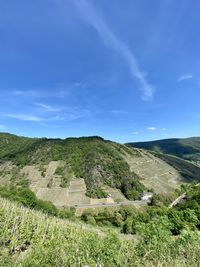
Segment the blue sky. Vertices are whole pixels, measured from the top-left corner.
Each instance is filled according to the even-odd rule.
[[[148,140],[177,137],[199,136],[200,130],[200,30],[199,1],[184,0],[180,1],[168,0],[128,0],[124,1],[114,0],[33,0],[0,0],[0,130],[20,135],[56,137],[99,135],[105,138],[121,142]]]

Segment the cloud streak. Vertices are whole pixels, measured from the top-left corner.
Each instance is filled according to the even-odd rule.
[[[156,129],[156,127],[152,126],[147,127],[147,129],[151,131],[157,130]]]
[[[11,118],[11,119],[15,119],[25,121],[40,122],[43,120],[42,118],[35,116],[24,114],[5,114],[4,117]]]
[[[96,9],[86,0],[78,0],[80,1],[71,0],[73,4],[77,7],[82,17],[87,23],[95,29],[105,44],[107,46],[116,51],[120,56],[124,58],[129,67],[131,73],[134,79],[137,79],[140,84],[140,87],[142,91],[142,99],[146,101],[153,100],[154,88],[151,84],[149,84],[145,77],[144,73],[140,69],[137,60],[134,54],[127,45],[118,38],[109,27],[106,23],[102,17],[100,17]]]
[[[89,110],[85,110],[76,108],[69,108],[69,109],[62,113],[61,115],[59,114],[55,116],[44,116],[39,114],[39,115],[26,114],[22,113],[11,113],[0,115],[7,118],[19,120],[24,121],[36,122],[36,123],[52,121],[71,121],[79,119],[85,117],[89,116],[91,114]]]
[[[40,116],[31,115],[20,113],[19,114],[15,113],[10,113],[12,114],[4,114],[3,117],[19,120],[24,121],[36,122],[51,121],[59,121],[64,120],[64,118],[60,116],[56,116],[50,117],[45,118]]]
[[[62,109],[52,107],[52,106],[46,104],[40,103],[35,103],[34,102],[35,106],[37,106],[48,112],[60,112],[61,110]]]
[[[180,82],[186,80],[192,79],[193,78],[192,74],[187,74],[180,76],[177,81]]]
[[[33,115],[29,115],[20,113],[21,114],[7,114],[3,115],[4,117],[18,120],[25,121],[36,122],[53,121],[61,121],[65,119],[64,117],[58,116],[48,117],[46,118],[38,116]]]

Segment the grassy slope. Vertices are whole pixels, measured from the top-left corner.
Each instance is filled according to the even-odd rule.
[[[155,223],[149,225],[148,232],[148,236],[145,228],[138,241],[134,238],[129,240],[121,238],[114,233],[101,231],[97,229],[82,224],[54,218],[50,217],[37,211],[27,209],[0,198],[0,260],[0,266],[8,267],[43,266],[56,267],[60,266],[101,267],[112,267],[116,266],[120,267],[159,266],[174,266],[178,267],[183,266],[198,266],[200,242],[200,237],[199,232],[191,232],[187,231],[176,238],[171,237],[165,227],[163,229],[162,223]]]
[[[143,142],[129,143],[130,146],[135,147],[142,148],[158,152],[169,154],[180,157],[184,159],[199,161],[200,159],[200,137],[192,137],[194,138],[190,138],[178,139],[177,138],[171,139],[167,139],[152,141],[147,142]]]
[[[49,217],[47,215],[20,207],[5,200],[0,199],[1,206],[0,221],[1,226],[0,230],[1,234],[0,255],[0,266],[83,266],[95,266],[95,263],[107,264],[110,266],[115,266],[119,256],[118,251],[120,247],[120,241],[114,240],[114,237],[106,238],[97,230],[90,229],[87,226]],[[109,255],[107,254],[108,247],[114,253]]]

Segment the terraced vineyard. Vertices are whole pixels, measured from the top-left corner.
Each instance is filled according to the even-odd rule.
[[[0,181],[2,186],[29,186],[32,191],[41,199],[51,201],[55,205],[59,207],[67,205],[71,206],[83,204],[87,204],[121,202],[140,199],[142,192],[153,188],[156,193],[171,193],[183,183],[187,181],[184,176],[192,174],[190,181],[195,180],[199,178],[200,169],[191,163],[189,167],[185,165],[186,161],[176,159],[177,163],[173,166],[175,160],[166,161],[166,156],[164,159],[142,149],[132,148],[96,137],[70,138],[64,140],[58,139],[41,139],[20,137],[8,134],[0,134]]]
[[[142,157],[134,158],[127,154],[125,158],[130,167],[130,169],[134,171],[137,175],[141,177],[142,180],[141,180],[144,185],[148,188],[153,188],[156,193],[168,193],[172,192],[177,188],[181,185],[180,184],[184,183],[185,181],[178,171],[164,161],[143,150],[138,150],[139,154],[140,152]]]
[[[173,155],[183,159],[191,161],[199,164],[200,160],[200,137],[193,137],[189,138],[177,138],[158,140],[153,141],[141,142],[129,143],[129,145],[134,147],[135,148],[141,148],[153,151],[160,153]]]

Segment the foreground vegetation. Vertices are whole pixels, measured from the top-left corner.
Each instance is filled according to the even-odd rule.
[[[0,198],[0,266],[55,266],[112,267],[116,266],[120,267],[159,266],[174,266],[178,267],[187,266],[200,266],[199,258],[200,252],[200,190],[198,186],[192,186],[188,187],[182,187],[182,191],[187,191],[188,201],[178,205],[176,208],[167,208],[167,202],[170,199],[158,196],[153,200],[153,206],[144,211],[137,211],[132,208],[122,208],[118,211],[114,211],[115,225],[122,228],[110,227],[99,227],[101,213],[88,222],[88,212],[81,216],[89,223],[95,224],[92,226],[77,221],[73,222],[53,217],[36,210],[23,207],[16,204],[5,199]],[[122,229],[122,232],[129,234],[127,240],[126,235],[119,234],[118,229]],[[124,222],[123,217],[128,216]],[[109,212],[105,210],[104,214]]]
[[[121,206],[122,207],[113,209],[107,208],[99,211],[93,209],[89,209],[84,212],[81,217],[83,221],[92,225],[106,226],[111,227],[115,227],[121,232],[125,234],[137,234],[138,226],[143,224],[147,225],[152,222],[156,218],[164,218],[168,221],[170,233],[175,236],[179,235],[184,230],[200,230],[200,186],[192,185],[186,185],[182,186],[180,190],[176,190],[175,194],[165,195],[154,195],[150,205],[139,210],[130,206],[131,207],[127,207]],[[169,204],[178,196],[185,192],[187,193],[187,199],[177,205],[173,208],[169,208]]]
[[[137,238],[127,240],[120,237],[114,232],[105,232],[76,223],[70,223],[69,221],[53,218],[36,211],[20,207],[6,200],[0,199],[0,234],[1,238],[0,243],[0,266],[86,266],[107,266],[111,267],[118,266],[128,266],[132,267],[137,266],[199,266],[200,240],[200,235],[198,231],[184,230],[176,239],[171,235],[169,221],[164,217],[157,218],[146,224],[139,224],[137,227]]]
[[[71,207],[66,207],[62,209],[58,209],[49,201],[45,201],[37,198],[34,192],[33,192],[29,189],[25,187],[0,187],[0,197],[5,198],[9,200],[14,201],[18,203],[23,205],[23,206],[31,208],[31,209],[40,210],[45,213],[51,216],[55,216],[61,218],[75,219],[75,209]]]

